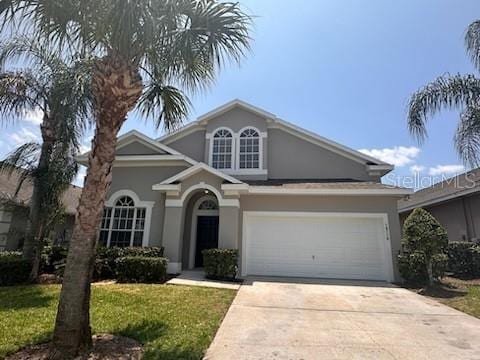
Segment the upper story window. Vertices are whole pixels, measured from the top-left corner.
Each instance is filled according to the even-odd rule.
[[[225,129],[220,129],[214,134],[213,138],[212,161],[212,167],[219,169],[232,169],[232,155],[233,141],[233,137],[231,132]]]
[[[240,134],[239,151],[239,169],[258,169],[260,166],[260,138],[259,133],[254,129],[250,128],[245,130]]]

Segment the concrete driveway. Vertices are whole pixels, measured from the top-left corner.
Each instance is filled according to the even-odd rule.
[[[241,287],[218,332],[206,355],[206,359],[395,359],[480,359],[480,320],[404,289],[387,284],[370,282],[312,281],[292,280],[253,279]]]

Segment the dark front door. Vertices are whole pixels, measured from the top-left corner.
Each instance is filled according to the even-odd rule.
[[[218,234],[219,216],[198,216],[197,219],[196,244],[195,267],[203,267],[203,259],[202,250],[218,247]]]

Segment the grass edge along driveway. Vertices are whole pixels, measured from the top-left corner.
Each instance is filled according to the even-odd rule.
[[[201,359],[212,340],[236,293],[232,290],[195,287],[149,284],[109,284],[109,285],[92,285],[91,319],[94,333],[110,333],[134,338],[145,345],[145,359]],[[60,287],[56,285],[31,285],[0,288],[0,359],[24,346],[49,340],[52,334]]]

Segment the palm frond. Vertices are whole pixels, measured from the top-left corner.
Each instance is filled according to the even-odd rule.
[[[20,118],[24,116],[26,112],[33,111],[39,108],[43,110],[46,97],[45,88],[30,70],[25,70],[21,71],[0,73],[0,111],[1,117],[0,122],[12,121],[16,118]]]
[[[472,75],[462,75],[459,74],[451,76],[443,76],[438,78],[412,95],[409,103],[408,118],[408,127],[411,134],[416,137],[419,142],[423,141],[427,137],[426,124],[428,117],[438,112],[443,108],[460,109],[477,104],[480,99],[480,80]]]
[[[475,66],[480,70],[480,20],[477,20],[469,25],[465,35],[465,44],[467,52]]]
[[[187,96],[180,90],[172,86],[164,85],[160,81],[152,79],[150,83],[145,86],[144,92],[137,105],[138,110],[146,117],[153,117],[157,128],[159,128],[163,123],[163,128],[167,131],[171,131],[179,127],[182,123],[183,119],[187,117],[191,107],[191,103]]]
[[[469,107],[464,111],[462,112],[460,122],[455,133],[454,142],[457,150],[462,159],[473,167],[476,167],[480,165],[480,107]]]
[[[65,64],[58,50],[47,42],[43,42],[38,39],[34,39],[30,37],[19,35],[21,36],[15,36],[7,40],[0,43],[0,65],[4,67],[7,61],[16,61],[24,63],[27,66],[51,73],[64,69]]]
[[[0,173],[3,172],[10,176],[15,173],[18,176],[18,180],[14,196],[19,192],[24,182],[37,176],[37,166],[40,150],[40,145],[34,142],[30,142],[20,146],[7,155],[7,156],[4,160],[0,162]]]

